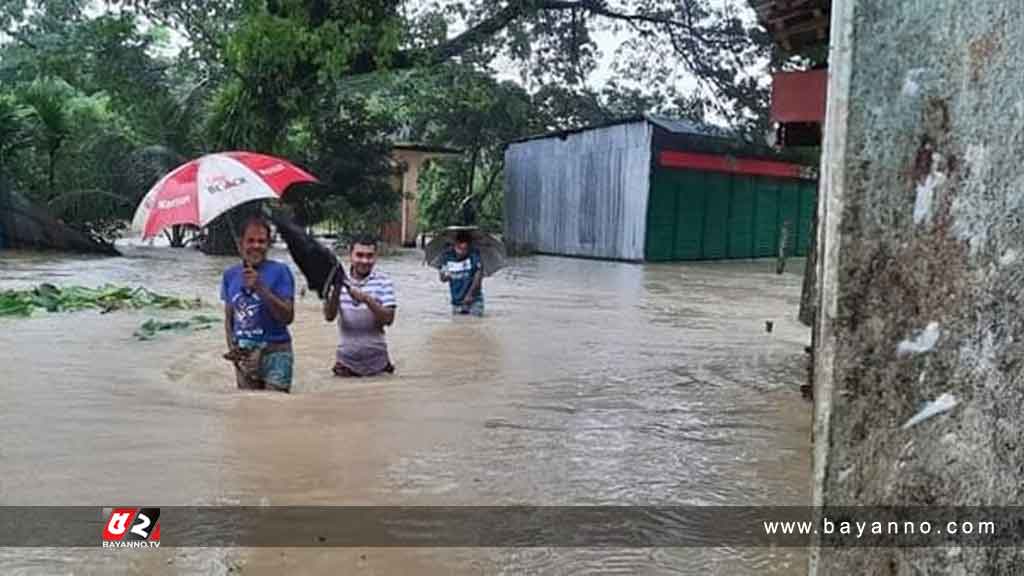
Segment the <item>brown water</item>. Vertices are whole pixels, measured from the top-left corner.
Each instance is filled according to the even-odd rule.
[[[330,375],[337,328],[322,321],[314,293],[298,301],[294,334],[297,362],[293,395],[235,391],[230,365],[224,361],[222,328],[191,334],[163,334],[149,343],[131,336],[146,318],[180,318],[187,312],[42,313],[29,319],[0,319],[2,417],[0,421],[0,505],[453,505],[554,504],[804,505],[809,500],[810,405],[798,397],[809,331],[795,322],[801,277],[774,274],[770,262],[685,265],[639,265],[546,257],[520,258],[485,284],[488,313],[484,319],[450,318],[445,288],[411,251],[379,263],[394,278],[399,301],[398,318],[388,335],[397,375],[361,380],[337,380]],[[0,552],[1,573],[307,573],[518,574],[633,573],[656,574],[803,574],[807,558],[802,550],[734,549],[164,549],[148,551],[9,549]],[[220,272],[236,259],[207,257],[193,251],[135,247],[122,259],[103,259],[0,252],[0,289],[51,283],[143,285],[163,293],[202,297],[215,305]],[[774,321],[774,332],[765,333],[765,320]]]

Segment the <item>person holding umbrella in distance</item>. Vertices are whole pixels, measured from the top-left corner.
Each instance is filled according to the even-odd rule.
[[[465,315],[482,316],[484,312],[484,296],[482,286],[483,280],[505,266],[505,248],[501,241],[473,226],[449,226],[435,235],[424,249],[425,253],[425,262],[439,271],[439,280],[449,285],[450,301],[453,315]]]
[[[453,314],[468,314],[479,317],[484,314],[484,301],[482,288],[483,272],[480,253],[472,247],[472,234],[467,230],[460,230],[455,234],[454,245],[442,254],[442,263],[439,273],[440,281],[449,284],[450,295]]]

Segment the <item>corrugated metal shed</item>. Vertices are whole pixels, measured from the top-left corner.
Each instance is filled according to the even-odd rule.
[[[506,151],[505,239],[507,243],[543,253],[641,261],[644,256],[644,239],[650,172],[652,129],[648,122],[640,120],[520,141],[509,145]]]
[[[651,116],[639,116],[600,126],[523,139],[510,144],[506,151],[505,241],[513,248],[543,253],[636,261],[759,257],[772,254],[781,229],[787,228],[794,254],[801,254],[807,235],[805,219],[813,205],[813,185],[808,186],[806,168],[768,148],[754,145],[715,127]]]

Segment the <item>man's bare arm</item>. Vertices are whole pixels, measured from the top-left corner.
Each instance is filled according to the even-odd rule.
[[[351,298],[355,301],[365,303],[373,313],[378,324],[382,326],[387,326],[393,323],[395,315],[395,306],[384,307],[375,298],[352,286],[348,287]]]
[[[386,307],[383,306],[375,299],[371,297],[367,298],[366,303],[373,312],[378,323],[383,326],[389,326],[394,322],[396,308],[392,306]]]
[[[283,324],[287,325],[291,324],[294,319],[294,310],[293,301],[280,298],[262,283],[258,283],[256,287],[256,292],[268,305],[269,312],[274,319]]]

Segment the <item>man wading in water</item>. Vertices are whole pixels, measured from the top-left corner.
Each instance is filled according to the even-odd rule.
[[[365,376],[394,371],[388,355],[384,327],[393,323],[397,306],[392,281],[384,274],[375,269],[377,246],[375,237],[361,236],[353,241],[350,248],[351,273],[344,285],[340,287],[344,274],[336,274],[323,308],[325,318],[329,323],[337,318],[341,342],[337,350],[334,374],[341,377]]]
[[[288,265],[265,258],[270,242],[271,232],[269,224],[261,218],[253,217],[244,224],[239,249],[243,262],[224,271],[221,288],[221,298],[224,302],[225,336],[229,351],[224,357],[235,364],[237,386],[242,389],[271,389],[288,392],[292,384],[293,356],[290,334],[287,327],[294,319],[294,279]]]
[[[482,289],[483,268],[480,254],[472,244],[472,235],[467,231],[459,231],[455,238],[454,247],[448,249],[442,256],[442,264],[439,274],[440,281],[449,283],[453,314],[470,314],[474,316],[482,316],[484,312],[484,301]]]

